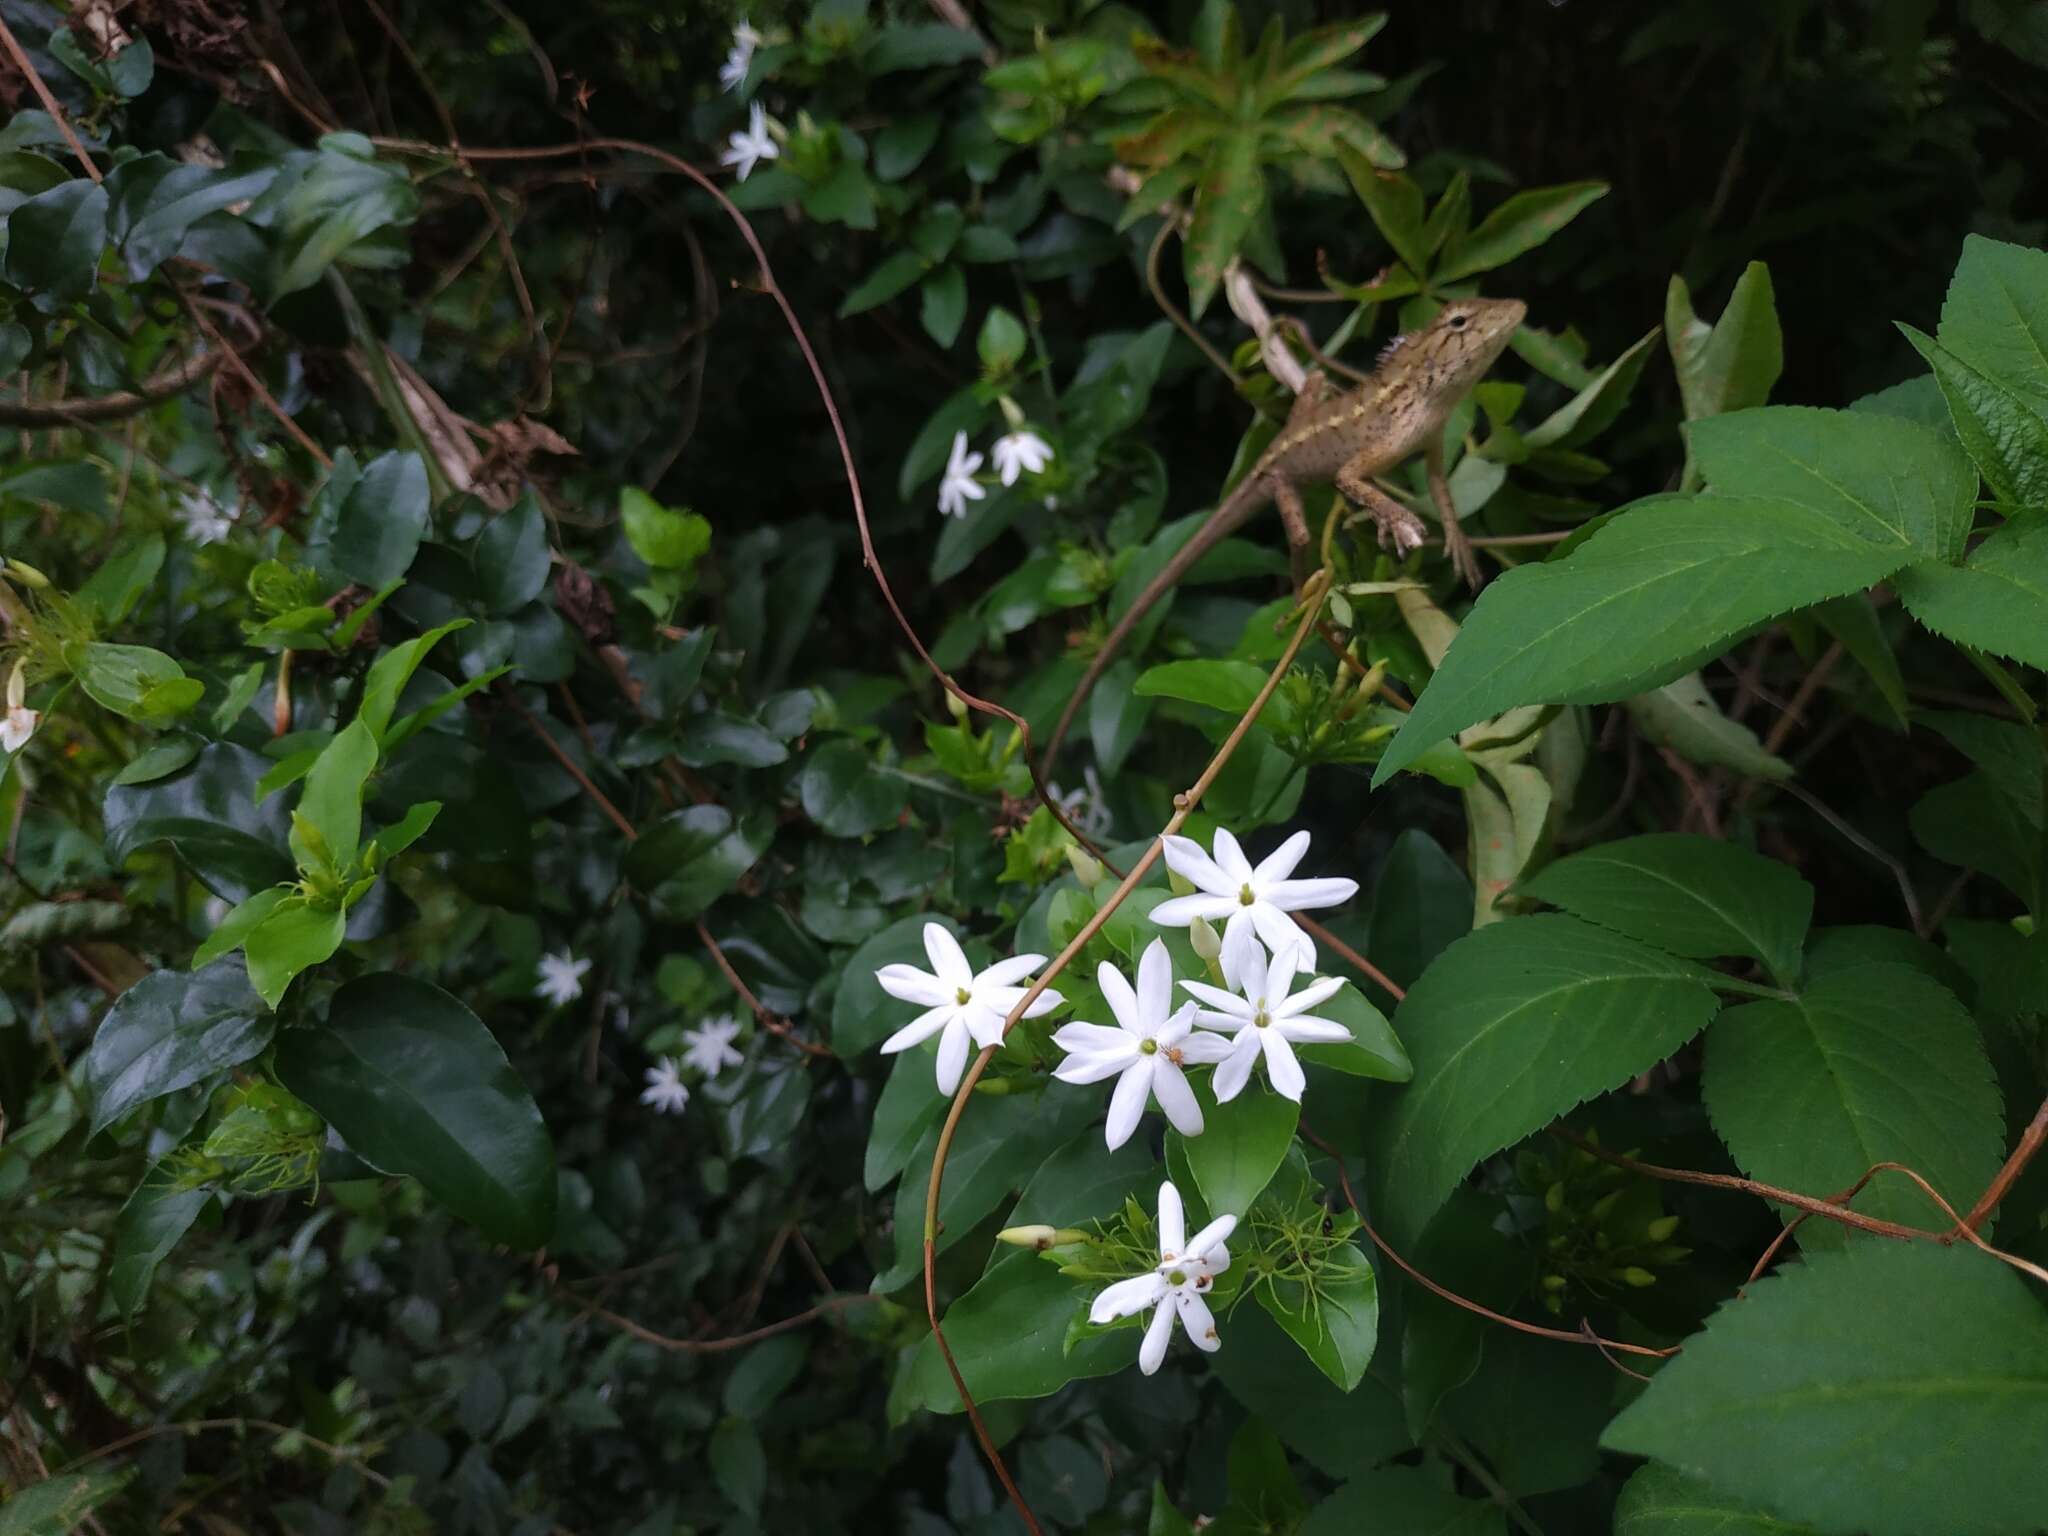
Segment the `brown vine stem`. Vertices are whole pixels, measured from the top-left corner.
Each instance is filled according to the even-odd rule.
[[[1681,1352],[1680,1346],[1659,1348],[1603,1338],[1584,1323],[1579,1331],[1554,1329],[1516,1319],[1461,1296],[1423,1274],[1393,1248],[1373,1226],[1356,1197],[1349,1180],[1342,1155],[1336,1147],[1303,1124],[1299,1126],[1301,1137],[1331,1157],[1336,1166],[1342,1193],[1372,1242],[1411,1279],[1442,1299],[1489,1320],[1530,1335],[1560,1342],[1595,1346],[1605,1354],[1611,1351],[1658,1359],[1669,1358]]]
[[[177,394],[211,374],[223,361],[220,352],[205,349],[145,380],[133,391],[60,400],[0,402],[0,425],[9,426],[59,428],[72,425],[108,422],[137,414]]]
[[[743,1333],[708,1339],[688,1339],[663,1335],[623,1315],[579,1298],[575,1304],[586,1314],[599,1318],[640,1341],[671,1352],[705,1354],[726,1352],[805,1326],[825,1316],[856,1306],[874,1304],[877,1298],[864,1294],[831,1297],[804,1311]]]
[[[57,126],[74,156],[96,184],[102,180],[101,174],[73,129],[63,109],[36,70],[11,28],[0,18],[0,41],[11,61],[25,76],[44,109]]]
[[[767,1008],[747,984],[742,980],[703,920],[699,918],[695,924],[697,934],[710,953],[717,968],[754,1015],[760,1026],[809,1056],[829,1058],[834,1054],[828,1047],[802,1038],[796,1034],[789,1022]]]
[[[2048,1139],[2048,1098],[2042,1104],[2022,1134],[2018,1143],[1991,1183],[1963,1219],[1962,1225],[1973,1233],[1982,1226]]]

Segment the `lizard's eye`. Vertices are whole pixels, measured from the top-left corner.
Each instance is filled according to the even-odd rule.
[[[1464,312],[1457,312],[1450,317],[1448,323],[1453,330],[1462,330],[1467,326],[1469,317]]]

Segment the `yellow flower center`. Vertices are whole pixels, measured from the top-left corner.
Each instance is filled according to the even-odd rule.
[[[1186,1283],[1188,1277],[1185,1271],[1180,1269],[1175,1269],[1168,1274],[1167,1278],[1170,1285],[1180,1286]]]
[[[956,990],[956,1002],[963,1007],[971,1002],[971,994],[969,988],[959,986]]]
[[[1255,904],[1256,897],[1250,885],[1247,883],[1241,886],[1239,901],[1242,906],[1249,907]]]
[[[1148,1055],[1156,1054],[1160,1047],[1155,1039],[1147,1038],[1139,1041],[1138,1048],[1141,1054]]]

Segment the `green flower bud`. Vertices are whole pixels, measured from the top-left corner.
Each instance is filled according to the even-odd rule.
[[[1191,922],[1188,930],[1190,943],[1196,955],[1206,963],[1219,960],[1221,952],[1221,939],[1208,921],[1198,917]]]
[[[1105,874],[1104,865],[1076,844],[1068,843],[1063,850],[1076,878],[1084,890],[1093,890],[1101,881]]]

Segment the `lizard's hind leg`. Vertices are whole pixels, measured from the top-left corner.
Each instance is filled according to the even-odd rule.
[[[1416,515],[1377,486],[1370,478],[1370,469],[1379,462],[1376,451],[1368,450],[1357,455],[1338,470],[1334,480],[1340,493],[1370,516],[1377,528],[1380,545],[1403,559],[1426,540],[1426,528]]]
[[[1291,577],[1298,591],[1305,583],[1312,568],[1310,557],[1313,541],[1307,521],[1304,503],[1297,487],[1282,475],[1274,474],[1267,477],[1267,488],[1279,511],[1290,548]]]
[[[1462,528],[1459,515],[1448,485],[1440,436],[1433,436],[1425,452],[1425,465],[1430,492],[1442,523],[1446,553],[1454,568],[1470,589],[1477,591],[1482,581],[1474,549]]]

